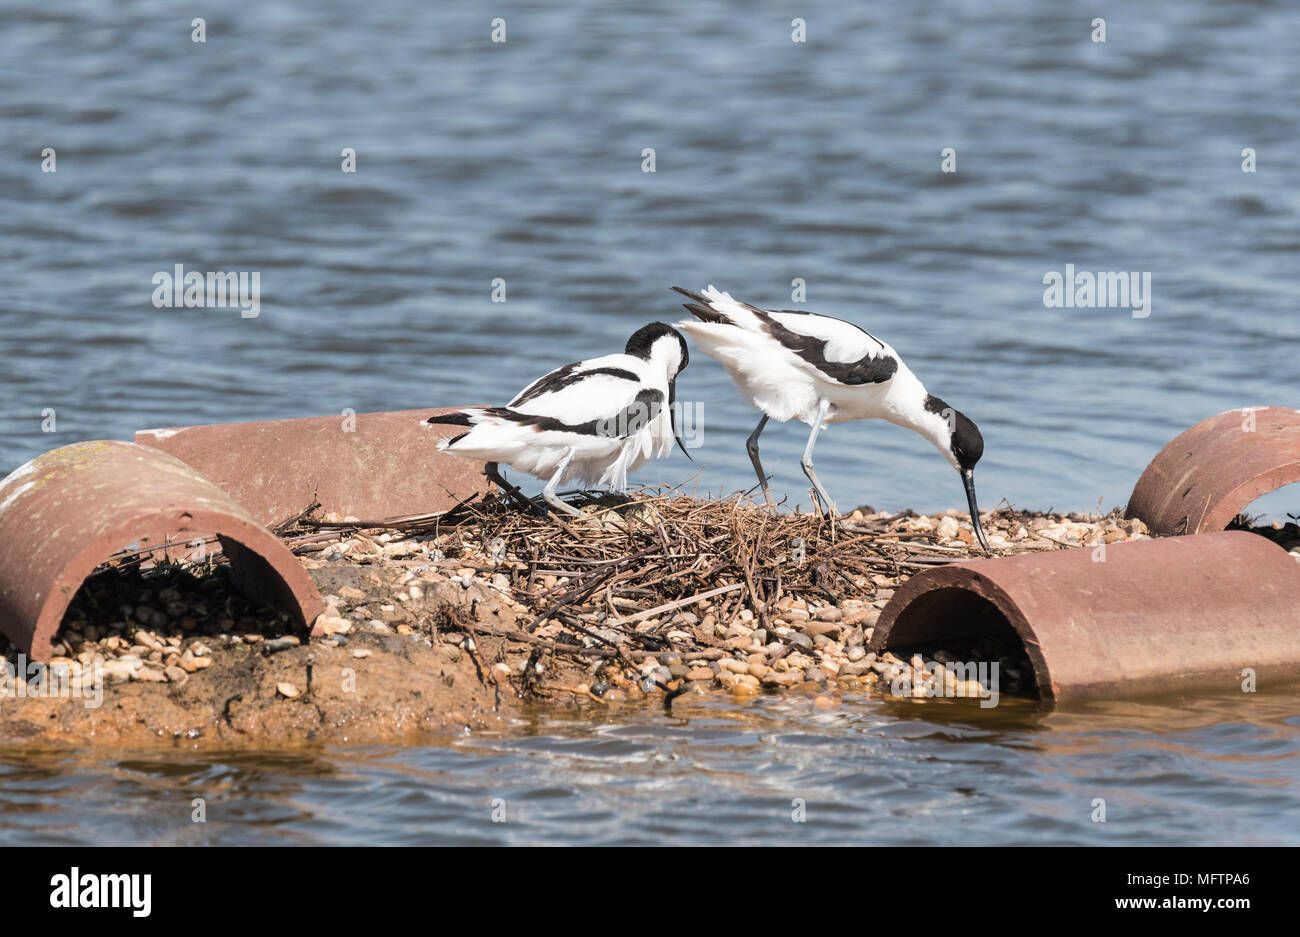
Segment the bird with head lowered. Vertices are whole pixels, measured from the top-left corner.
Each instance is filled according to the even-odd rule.
[[[768,479],[759,460],[758,438],[770,418],[782,422],[797,418],[812,427],[800,464],[822,503],[834,515],[836,506],[817,477],[811,456],[819,433],[827,423],[878,418],[912,430],[930,441],[959,473],[965,489],[975,535],[986,553],[991,551],[980,521],[974,485],[974,469],[983,452],[983,438],[973,421],[928,392],[894,349],[868,332],[845,320],[797,310],[766,310],[734,300],[731,296],[710,286],[701,293],[673,287],[692,301],[683,305],[696,318],[676,323],[703,351],[721,363],[744,397],[764,414],[746,442],[749,456],[769,505]]]

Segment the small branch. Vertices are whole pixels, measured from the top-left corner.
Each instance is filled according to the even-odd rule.
[[[615,627],[632,623],[650,618],[667,611],[671,611],[694,604],[707,599],[726,594],[745,588],[744,584],[737,583],[721,587],[683,599],[661,605],[615,621],[605,622],[608,627]]]

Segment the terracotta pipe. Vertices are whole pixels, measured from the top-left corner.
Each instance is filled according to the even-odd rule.
[[[1246,531],[1230,531],[964,562],[923,571],[905,582],[894,594],[879,618],[869,649],[905,656],[914,650],[954,647],[981,635],[1015,633],[1026,649],[1042,699],[1110,697],[1214,688],[1241,690],[1243,668],[1252,668],[1260,684],[1300,679],[1300,563],[1268,539]]]
[[[459,427],[426,424],[427,417],[453,409],[439,408],[146,430],[136,432],[134,442],[170,453],[197,470],[250,512],[261,523],[271,527],[303,511],[314,500],[320,501],[323,511],[367,520],[430,513],[448,509],[476,492],[487,491],[482,464],[437,451],[437,440],[464,430]]]
[[[1173,439],[1151,461],[1137,483],[1129,500],[1126,517],[1142,519],[1153,533],[1168,536],[1222,530],[1254,500],[1285,485],[1300,481],[1300,412],[1289,408],[1263,407],[1228,411],[1200,422]]]
[[[34,660],[47,660],[64,613],[83,581],[102,562],[126,546],[138,543],[140,547],[216,535],[240,585],[292,614],[306,630],[324,609],[317,589],[299,560],[246,510],[180,460],[157,450],[119,440],[78,443],[45,453],[11,473],[0,484],[0,630]]]

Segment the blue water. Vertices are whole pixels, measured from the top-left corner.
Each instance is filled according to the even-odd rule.
[[[1293,141],[1300,6],[1287,3],[1127,3],[1108,10],[1004,2],[895,4],[646,2],[614,4],[228,3],[204,12],[160,2],[0,4],[0,272],[0,471],[55,446],[149,427],[498,401],[553,365],[615,350],[642,323],[684,315],[668,286],[714,284],[753,304],[793,308],[791,280],[806,281],[806,308],[855,320],[894,345],[933,391],[981,426],[987,451],[977,475],[983,504],[1083,510],[1124,504],[1141,468],[1170,437],[1207,415],[1240,406],[1295,403],[1300,183]],[[668,729],[548,727],[531,739],[585,738],[572,776],[518,742],[347,756],[324,752],[260,769],[222,837],[365,841],[390,835],[370,809],[320,817],[333,791],[382,789],[403,810],[400,777],[450,816],[492,784],[566,792],[532,807],[537,824],[473,834],[505,841],[671,839],[694,821],[713,839],[717,801],[740,790],[668,771],[705,757],[713,730],[695,721]],[[1112,833],[1060,824],[1062,787],[1076,783],[1070,758],[1032,733],[1008,745],[1024,792],[1013,798],[986,758],[990,741],[943,729],[942,741],[870,746],[821,716],[801,715],[799,731],[767,733],[742,772],[751,798],[787,798],[763,785],[783,770],[863,813],[853,841],[895,841],[879,817],[916,815],[931,841],[960,818],[976,840],[1094,840]],[[1074,729],[1067,750],[1103,753],[1094,771],[1119,779],[1134,758],[1158,780],[1124,788],[1161,817],[1188,803],[1218,803],[1215,823],[1158,823],[1170,838],[1295,842],[1295,721],[1283,719],[1264,728],[1235,712],[1222,724],[1167,745],[1158,721],[1132,730],[1132,754],[1102,730]],[[958,479],[925,441],[891,425],[834,425],[817,444],[818,473],[840,503],[929,510],[963,505]],[[703,446],[642,470],[640,479],[725,491],[753,483],[742,441],[756,420],[717,364],[699,354],[679,383],[680,397],[703,405]],[[259,272],[262,310],[154,308],[152,276],[174,268]],[[1150,316],[1119,309],[1045,308],[1043,276],[1066,268],[1151,273]],[[575,786],[613,734],[615,743],[661,754],[667,770],[594,794]],[[158,788],[159,767],[88,766],[75,758],[36,787],[122,791]],[[780,491],[808,503],[797,461],[807,430],[796,423],[767,429],[763,458]],[[564,832],[549,816],[634,816],[659,782],[682,806],[625,831]],[[60,835],[112,840],[129,795],[96,825],[69,824]],[[206,784],[246,777],[239,761],[199,769]],[[207,13],[206,43],[191,42],[191,18]],[[507,43],[490,42],[492,16],[506,17]],[[1107,16],[1107,42],[1090,41],[1094,15]],[[940,172],[942,148],[956,148],[957,173]],[[794,14],[807,21],[807,43],[790,41]],[[823,748],[836,750],[842,769],[816,767]],[[1256,150],[1257,173],[1241,172],[1244,147]],[[41,172],[43,148],[55,148],[57,172]],[[493,279],[505,280],[507,302],[491,302]],[[863,766],[898,783],[872,788]],[[357,172],[339,169],[347,147],[356,150]],[[656,173],[642,172],[644,148],[655,149]],[[733,834],[759,842],[766,826]]]
[[[1105,45],[1089,40],[1091,13],[1055,4],[1028,14],[1016,3],[884,5],[805,4],[808,42],[792,43],[787,4],[507,5],[507,43],[490,42],[490,15],[474,4],[235,4],[209,18],[206,44],[190,42],[190,13],[164,3],[83,3],[0,11],[0,221],[5,380],[0,458],[10,468],[55,445],[150,427],[506,399],[531,377],[572,359],[615,350],[643,322],[684,316],[668,286],[715,284],[757,304],[791,307],[791,279],[807,281],[807,308],[856,320],[895,345],[931,389],[980,423],[988,444],[979,475],[985,502],[1078,509],[1122,504],[1153,452],[1193,421],[1235,406],[1292,403],[1300,167],[1290,155],[1300,63],[1280,38],[1300,31],[1300,8],[1290,4],[1127,4],[1109,15]],[[962,504],[958,479],[925,441],[888,424],[834,426],[818,445],[819,474],[841,502],[934,509]],[[730,489],[752,482],[742,440],[757,420],[716,363],[698,354],[679,391],[704,405],[701,487]],[[154,308],[152,275],[180,263],[188,269],[260,271],[263,307],[255,320],[231,310]],[[1070,264],[1082,271],[1150,271],[1154,296],[1147,319],[1119,309],[1045,309],[1043,275]],[[764,450],[779,487],[807,504],[797,462],[807,430],[797,423],[767,430]],[[680,456],[642,472],[642,480],[684,481],[696,471]],[[957,148],[957,173],[940,172],[941,148]],[[42,147],[56,148],[57,172],[40,172]],[[357,173],[341,172],[343,147],[357,150]],[[1240,171],[1245,146],[1257,150],[1258,172]],[[656,149],[656,173],[641,172],[643,147]],[[57,433],[41,432],[43,409],[56,409]],[[506,303],[491,302],[491,281],[506,280]]]
[[[836,710],[817,710],[809,697],[790,695],[741,705],[714,701],[679,704],[672,716],[643,709],[592,715],[533,711],[508,733],[463,736],[420,747],[309,748],[274,752],[197,752],[173,749],[103,754],[0,751],[0,843],[191,844],[465,844],[905,845],[1230,843],[1244,845],[1300,845],[1300,783],[1296,776],[1300,729],[1292,698],[1268,696],[1099,705],[1045,715],[1022,703],[985,711],[968,702],[889,704],[849,695]]]

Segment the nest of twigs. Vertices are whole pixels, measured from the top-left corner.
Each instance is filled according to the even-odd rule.
[[[938,546],[900,526],[912,511],[890,517],[859,512],[838,522],[817,514],[775,513],[738,495],[721,500],[698,500],[670,490],[645,489],[626,500],[577,495],[569,503],[582,504],[583,518],[519,510],[491,495],[464,503],[440,515],[353,521],[315,519],[304,513],[278,530],[293,550],[302,555],[349,548],[368,552],[375,541],[386,556],[402,556],[407,569],[424,554],[431,569],[472,576],[504,592],[520,611],[516,628],[486,631],[544,651],[637,661],[669,650],[685,661],[719,659],[723,646],[737,650],[732,624],[743,620],[746,632],[771,632],[771,641],[792,622],[781,619],[792,608],[867,606],[884,598],[899,579],[926,567],[968,557],[968,549]],[[475,630],[460,611],[443,612],[441,629]]]

